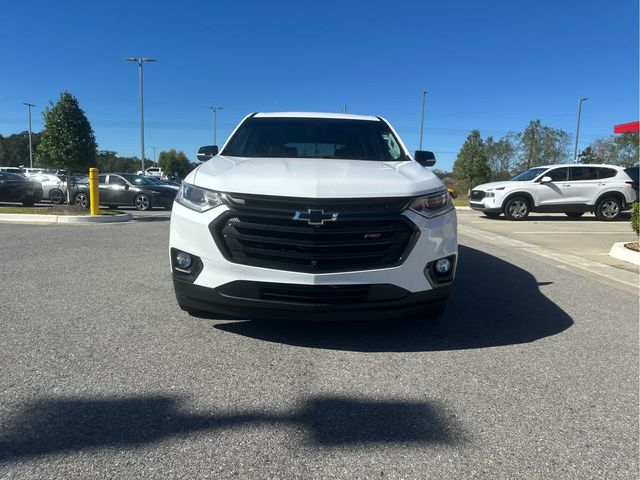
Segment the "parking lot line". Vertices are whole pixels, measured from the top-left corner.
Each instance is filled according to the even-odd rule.
[[[619,230],[614,231],[594,232],[567,231],[515,231],[510,233],[517,234],[543,234],[547,235],[552,234],[569,234],[590,235],[613,234],[630,233],[626,230]]]
[[[524,252],[542,257],[547,263],[561,268],[560,264],[565,265],[575,272],[583,275],[589,273],[589,277],[613,287],[618,288],[636,295],[640,295],[637,272],[628,271],[564,252],[559,252],[532,244],[468,226],[459,224],[458,228],[461,235],[482,240],[494,245],[501,245],[519,249]]]

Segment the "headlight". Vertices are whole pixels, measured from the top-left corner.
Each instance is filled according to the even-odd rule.
[[[203,189],[187,183],[183,181],[179,189],[175,198],[176,202],[190,209],[200,212],[204,212],[223,204],[220,194],[214,191]]]
[[[411,204],[409,208],[413,211],[427,218],[432,218],[441,215],[450,211],[454,208],[451,198],[448,191],[443,191],[433,194],[416,198]]]
[[[490,192],[486,192],[486,198],[490,198],[495,197],[495,192],[491,191]]]

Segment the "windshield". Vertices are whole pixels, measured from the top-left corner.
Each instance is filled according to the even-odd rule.
[[[121,174],[120,176],[124,178],[133,185],[158,185],[148,177],[144,176],[129,174]]]
[[[381,121],[308,118],[254,118],[246,120],[234,134],[221,154],[228,156],[252,157],[351,159],[381,161],[391,161],[408,160],[401,148],[399,143],[387,125]]]
[[[526,171],[516,176],[511,179],[513,181],[528,181],[532,180],[544,172],[549,168],[543,167],[541,168],[533,168]]]

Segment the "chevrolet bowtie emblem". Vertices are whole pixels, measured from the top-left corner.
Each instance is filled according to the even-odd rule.
[[[316,209],[309,209],[305,212],[297,211],[294,215],[293,219],[296,220],[306,221],[309,225],[323,225],[325,222],[336,221],[338,217],[339,213],[335,213],[325,212],[324,210]]]

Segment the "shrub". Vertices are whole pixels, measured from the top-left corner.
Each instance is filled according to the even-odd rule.
[[[633,205],[632,209],[631,218],[631,227],[637,236],[640,235],[640,205],[637,201]]]

